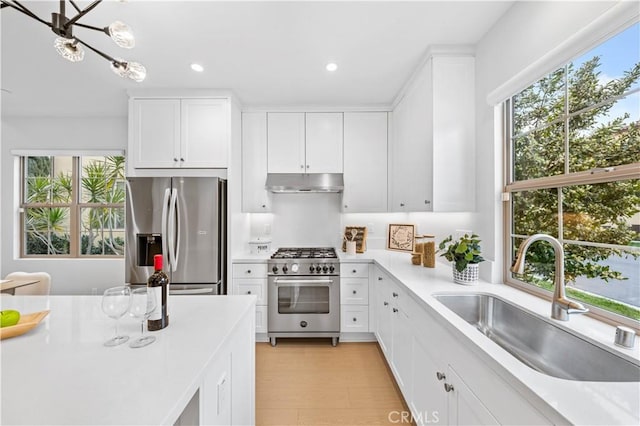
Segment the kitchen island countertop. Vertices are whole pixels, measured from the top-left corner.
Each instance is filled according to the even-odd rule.
[[[255,297],[239,296],[212,297],[208,296],[183,296],[171,298],[169,308],[170,326],[153,334],[158,339],[149,346],[133,350],[127,343],[114,347],[106,347],[102,344],[114,335],[114,321],[101,312],[101,296],[4,296],[0,301],[3,309],[17,309],[23,314],[49,309],[50,313],[36,328],[21,336],[3,340],[1,344],[1,424],[174,424],[202,383],[203,378],[216,355],[238,332],[238,326],[254,315]],[[140,334],[140,322],[127,316],[120,320],[119,331],[134,340]],[[246,395],[249,402],[253,395]]]

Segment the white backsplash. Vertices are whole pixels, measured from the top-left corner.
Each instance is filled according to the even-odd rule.
[[[450,234],[456,235],[456,230],[473,230],[483,238],[481,230],[473,229],[474,213],[391,213],[343,214],[340,209],[341,205],[341,194],[327,193],[329,194],[318,193],[298,194],[273,194],[272,205],[273,213],[257,214],[250,214],[250,234],[252,239],[258,238],[271,240],[271,250],[281,247],[306,246],[340,246],[342,242],[342,232],[346,226],[364,226],[368,227],[367,249],[386,249],[387,227],[389,223],[400,223],[415,224],[417,234],[433,234],[437,243]]]

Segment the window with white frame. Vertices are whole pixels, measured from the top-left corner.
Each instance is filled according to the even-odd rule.
[[[519,275],[508,270],[519,244],[530,235],[544,233],[558,238],[565,250],[565,280],[569,297],[587,304],[593,312],[609,319],[638,326],[640,318],[640,24],[636,23],[588,52],[540,79],[505,102],[506,172],[506,189],[510,201],[504,205],[508,228],[505,239],[506,281],[542,293],[553,290],[554,252],[549,244],[541,241],[533,244],[527,253],[525,274]]]
[[[27,156],[21,156],[21,257],[122,257],[124,250],[124,211],[125,193],[124,156]]]

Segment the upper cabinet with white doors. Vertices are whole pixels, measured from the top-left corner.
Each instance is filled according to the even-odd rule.
[[[353,213],[358,212],[387,212],[387,152],[388,112],[344,112],[344,175],[343,212]]]
[[[469,54],[439,52],[430,56],[423,67],[418,70],[402,99],[392,112],[393,136],[390,152],[389,181],[389,211],[473,211],[475,207],[475,164],[474,57]]]
[[[242,211],[248,213],[267,212],[271,212],[271,195],[265,188],[265,184],[267,173],[267,112],[244,112],[242,115]]]
[[[230,98],[142,98],[132,97],[129,101],[129,123],[128,170],[131,174],[135,169],[200,168],[227,168],[229,160],[230,122]]]
[[[267,115],[268,173],[343,173],[343,113],[268,112]]]

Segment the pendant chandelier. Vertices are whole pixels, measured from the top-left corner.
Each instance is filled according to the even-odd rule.
[[[129,78],[137,82],[143,81],[146,76],[146,69],[142,64],[115,58],[96,49],[77,37],[74,33],[74,27],[79,27],[105,33],[120,47],[130,49],[134,47],[135,41],[130,27],[122,22],[116,21],[107,27],[101,28],[81,23],[78,21],[102,2],[102,0],[95,0],[82,10],[73,0],[67,0],[75,10],[75,16],[67,17],[65,12],[66,0],[59,0],[59,12],[52,12],[51,22],[47,22],[39,17],[18,0],[0,0],[0,9],[7,7],[14,9],[48,26],[58,36],[54,42],[54,47],[62,57],[72,62],[82,61],[84,57],[84,51],[83,46],[104,58],[110,62],[112,70],[119,76]]]

